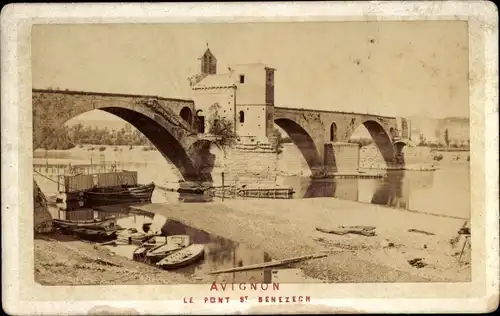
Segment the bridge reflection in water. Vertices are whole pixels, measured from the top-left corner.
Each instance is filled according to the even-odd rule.
[[[295,198],[304,198],[333,197],[348,200],[387,206],[405,209],[410,209],[410,200],[411,192],[432,187],[434,179],[433,172],[415,172],[400,170],[392,170],[386,172],[385,178],[381,179],[357,179],[353,178],[341,179],[322,179],[318,180],[306,178],[292,177],[281,177],[281,184],[293,187],[296,191]]]

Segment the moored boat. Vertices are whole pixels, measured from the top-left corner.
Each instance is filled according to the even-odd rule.
[[[110,237],[116,238],[117,232],[118,234],[119,229],[103,229],[83,228],[72,228],[71,231],[72,232],[76,234],[81,236],[94,237],[107,237],[112,238]]]
[[[156,246],[150,249],[146,253],[146,262],[151,263],[155,263],[162,259],[166,256],[184,248],[188,246],[190,242],[189,240],[189,236],[185,235],[174,235],[172,236],[167,236],[166,243]]]
[[[125,203],[146,202],[150,202],[155,186],[154,182],[144,185],[125,185],[113,187],[105,187],[86,190],[83,194],[85,200],[85,204],[92,206],[99,205],[120,204]]]
[[[113,216],[102,220],[96,220],[98,219],[91,220],[73,221],[67,220],[53,219],[53,224],[58,227],[65,228],[85,228],[92,229],[90,228],[97,229],[117,229],[117,219]]]
[[[163,236],[154,236],[152,237],[147,239],[138,247],[134,250],[133,255],[133,260],[138,261],[145,261],[147,251],[159,245],[165,244],[167,239]]]
[[[204,253],[204,245],[200,244],[192,244],[185,248],[168,255],[158,262],[157,261],[156,265],[164,269],[174,269],[182,267],[195,262],[203,257]]]

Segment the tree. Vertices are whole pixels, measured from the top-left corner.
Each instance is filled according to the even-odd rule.
[[[274,128],[273,129],[271,135],[271,141],[273,145],[275,150],[278,154],[281,153],[281,150],[283,142],[283,138],[280,131],[278,129]]]
[[[448,129],[445,129],[444,136],[444,140],[447,147],[449,147],[450,143],[448,131]]]
[[[224,117],[220,116],[220,105],[217,103],[215,103],[209,107],[209,132],[214,138],[213,142],[220,148],[225,152],[225,149],[232,146],[236,141],[236,135],[232,121]]]
[[[424,135],[422,134],[420,134],[419,137],[419,141],[418,146],[425,146],[426,144],[426,139]]]

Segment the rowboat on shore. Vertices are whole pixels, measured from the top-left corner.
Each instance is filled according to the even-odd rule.
[[[119,234],[117,239],[123,242],[134,245],[141,245],[145,243],[149,240],[156,236],[156,234],[139,232],[134,229],[128,229],[124,231],[123,231]]]
[[[189,236],[185,235],[174,235],[172,236],[167,236],[167,240],[166,243],[157,246],[150,249],[146,252],[146,262],[151,263],[155,263],[162,259],[166,256],[184,248],[189,246],[190,241]]]
[[[185,248],[168,255],[158,262],[157,261],[156,265],[164,269],[174,269],[182,267],[195,262],[200,259],[204,256],[204,245],[200,244],[192,244]]]
[[[72,228],[71,231],[77,235],[84,237],[103,237],[116,238],[117,232],[118,234],[119,229],[103,229],[83,228]]]
[[[133,260],[138,261],[145,261],[147,251],[159,245],[165,244],[167,239],[163,236],[153,236],[149,238],[145,240],[144,240],[142,244],[134,250],[133,255]]]
[[[78,228],[101,229],[99,230],[106,229],[117,229],[117,219],[113,216],[102,220],[93,219],[95,220],[83,220],[75,221],[55,219],[54,218],[53,223],[56,227],[67,228]]]
[[[155,187],[155,183],[151,183],[144,185],[125,185],[113,187],[109,187],[95,188],[87,190],[82,194],[87,205],[102,205],[119,204],[128,203],[151,202],[151,198]]]

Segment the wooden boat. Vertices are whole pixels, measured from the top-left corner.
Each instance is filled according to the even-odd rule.
[[[166,238],[163,236],[153,236],[153,237],[146,239],[139,247],[134,250],[133,255],[133,260],[140,261],[145,261],[147,251],[155,247],[156,246],[161,245],[166,243]]]
[[[166,243],[157,246],[150,249],[146,252],[146,262],[151,263],[155,263],[162,259],[166,256],[176,251],[183,249],[189,245],[189,236],[185,235],[174,235],[172,236],[167,236],[167,240]]]
[[[79,235],[89,236],[100,237],[116,237],[117,233],[120,230],[114,229],[102,229],[82,228],[73,228],[75,229],[71,229],[71,231]]]
[[[114,240],[116,240],[119,229],[105,229],[93,228],[71,227],[62,228],[65,234],[70,234],[82,239],[94,242],[108,242]]]
[[[146,202],[150,202],[155,186],[154,182],[144,185],[124,185],[116,187],[92,188],[94,189],[87,190],[83,193],[86,205],[99,205],[120,204],[127,203]]]
[[[118,229],[116,222],[117,222],[116,218],[114,216],[101,220],[91,220],[75,221],[55,219],[53,221],[53,225],[63,228],[81,228],[106,229]]]
[[[132,232],[130,229],[126,231],[119,234],[117,239],[123,242],[130,244],[137,245],[141,245],[147,241],[148,240],[155,236],[154,234],[138,232],[139,231]]]
[[[204,245],[200,244],[191,244],[191,245],[183,249],[169,255],[164,258],[155,264],[158,266],[165,269],[174,269],[182,267],[192,263],[202,258],[204,254]]]

